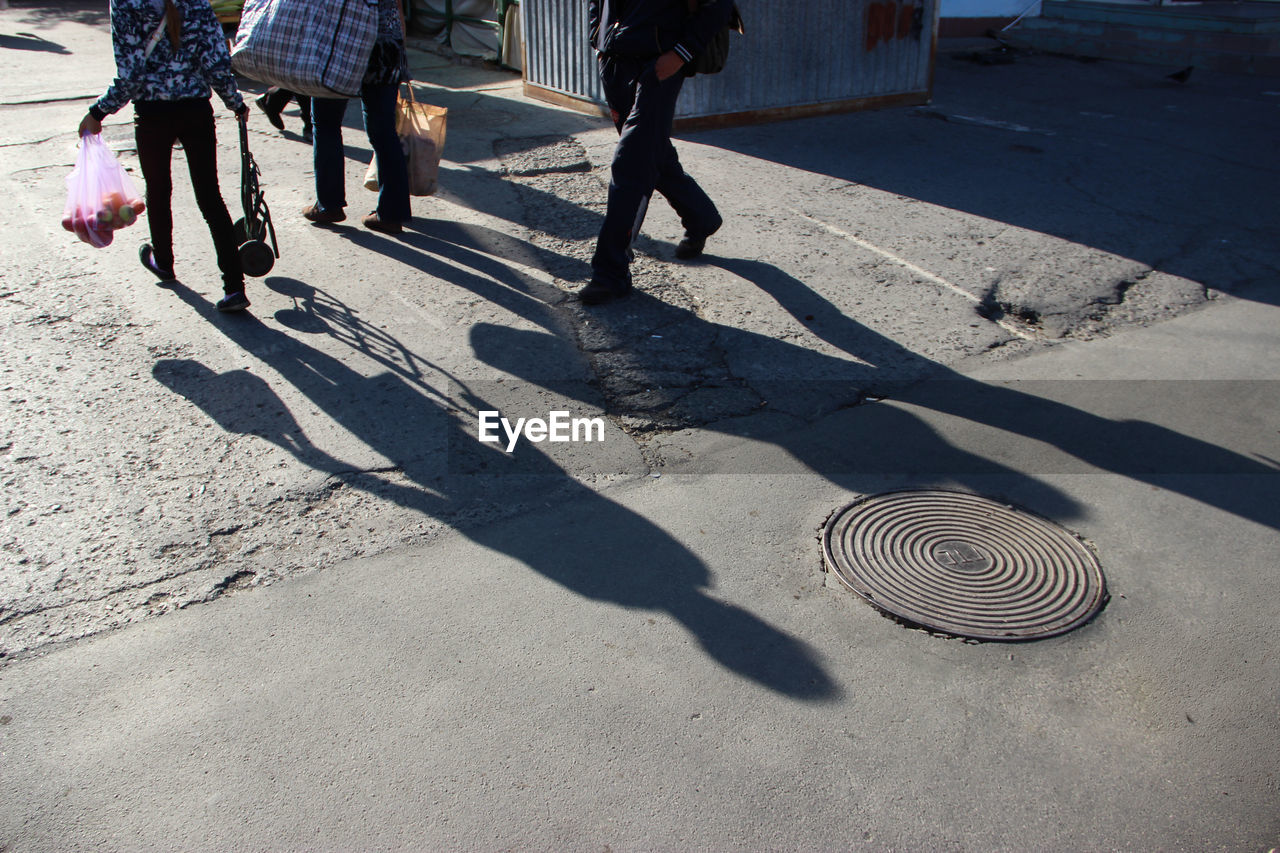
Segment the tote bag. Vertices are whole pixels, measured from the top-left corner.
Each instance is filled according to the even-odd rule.
[[[410,196],[424,196],[434,194],[438,187],[439,166],[446,135],[447,108],[416,101],[411,85],[407,85],[408,99],[401,95],[397,102],[396,130],[406,157]],[[366,173],[364,184],[370,190],[379,190],[376,157]]]
[[[312,97],[358,97],[377,34],[377,0],[246,0],[231,53],[233,71],[255,80]]]

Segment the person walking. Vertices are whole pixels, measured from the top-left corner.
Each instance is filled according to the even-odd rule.
[[[291,100],[297,101],[303,126],[302,135],[305,141],[312,142],[311,98],[273,85],[263,94],[254,100],[266,116],[270,124],[278,130],[285,131],[285,126],[281,113]]]
[[[198,206],[210,229],[223,282],[224,296],[216,303],[220,311],[239,311],[248,307],[235,230],[219,188],[212,90],[245,123],[249,110],[236,84],[223,31],[208,0],[112,0],[110,12],[117,77],[80,122],[80,135],[100,133],[103,118],[134,102],[135,136],[144,182],[151,242],[140,246],[141,264],[163,282],[176,280],[173,239],[171,159],[175,142],[182,144]]]
[[[680,218],[686,233],[676,249],[676,257],[687,260],[701,255],[707,238],[720,228],[723,221],[712,200],[683,169],[670,138],[675,110],[687,63],[691,63],[730,20],[734,0],[588,0],[589,40],[596,53],[606,100],[620,137],[613,154],[606,212],[592,260],[592,279],[577,295],[584,304],[600,304],[628,296],[632,287],[629,265],[633,255],[631,246],[640,229],[654,189],[666,198]]]
[[[376,209],[361,220],[368,229],[388,234],[398,234],[411,217],[407,163],[396,129],[396,110],[399,86],[408,80],[407,56],[405,51],[402,14],[398,0],[378,0],[378,35],[362,85],[361,96],[364,125],[376,157],[380,187]],[[342,137],[342,123],[348,99],[312,98],[313,158],[317,201],[303,210],[304,217],[318,225],[345,221],[345,161]]]

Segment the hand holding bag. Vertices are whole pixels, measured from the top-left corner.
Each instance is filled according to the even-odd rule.
[[[68,194],[62,220],[62,226],[93,247],[104,247],[112,242],[114,230],[133,224],[146,207],[131,179],[99,134],[86,133],[82,136],[75,167],[66,180]]]
[[[233,71],[254,79],[311,97],[358,97],[377,36],[377,0],[246,0],[231,53]]]

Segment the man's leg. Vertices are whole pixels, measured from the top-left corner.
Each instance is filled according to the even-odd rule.
[[[623,295],[630,289],[630,247],[642,224],[647,205],[661,174],[660,164],[670,146],[670,135],[676,103],[683,80],[679,74],[659,82],[652,63],[608,58],[602,65],[602,77],[610,107],[618,116],[620,137],[613,156],[607,208],[592,262],[593,281],[581,295],[585,301],[603,301]]]
[[[342,124],[347,106],[347,99],[312,98],[313,149],[313,164],[316,188],[317,203],[304,210],[304,216],[314,222],[336,222],[345,219],[345,160],[342,136]]]
[[[362,88],[363,117],[367,134],[376,156],[379,182],[380,186],[376,211],[376,231],[380,225],[390,227],[392,231],[398,231],[398,226],[411,219],[407,165],[399,136],[396,131],[398,90],[398,84],[369,84]]]
[[[707,238],[721,227],[723,220],[711,199],[694,179],[683,170],[674,146],[668,139],[667,149],[660,161],[660,174],[656,189],[666,198],[678,215],[685,230],[684,238],[676,248],[676,257],[684,259],[696,257],[701,254]]]
[[[254,101],[261,108],[270,123],[279,130],[284,130],[284,125],[280,114],[287,104],[291,96],[291,93],[278,87],[272,86]]]
[[[302,135],[309,140],[312,136],[312,114],[311,97],[295,93],[294,97],[299,108],[303,126]]]

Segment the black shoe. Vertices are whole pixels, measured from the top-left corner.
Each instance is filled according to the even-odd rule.
[[[215,304],[218,311],[225,312],[235,312],[242,311],[250,306],[251,304],[244,291],[235,291],[237,292],[228,293]]]
[[[577,295],[580,302],[587,305],[596,305],[622,299],[628,296],[632,289],[629,284],[621,287],[606,283],[594,277]]]
[[[142,264],[146,269],[152,273],[162,282],[171,282],[176,280],[176,276],[172,269],[162,267],[156,262],[153,247],[148,243],[143,243],[139,249],[139,257]]]
[[[283,131],[285,127],[281,114],[278,110],[273,110],[269,104],[269,94],[264,94],[255,99],[255,103],[259,106],[266,116],[270,124],[278,130]]]
[[[705,247],[706,237],[695,238],[690,236],[685,236],[679,243],[676,248],[674,254],[677,259],[686,260],[697,258],[702,254]]]
[[[304,125],[302,132],[302,139],[309,144],[314,144],[312,125]]]
[[[709,229],[699,234],[695,234],[686,229],[684,236],[675,249],[675,258],[683,260],[689,260],[699,257],[703,252],[707,239],[718,231],[723,224],[723,219],[716,213],[712,221],[702,223],[712,225]]]

